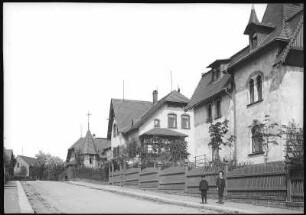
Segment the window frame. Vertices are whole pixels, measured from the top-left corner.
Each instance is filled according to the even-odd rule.
[[[261,128],[257,125],[256,125],[251,128],[251,144],[252,142],[251,153],[254,154],[262,154],[263,152],[263,148],[262,141],[258,140],[259,137],[257,136],[260,136],[259,129]],[[258,130],[255,130],[256,129]],[[259,150],[256,150],[257,149]]]
[[[216,114],[215,119],[221,118],[222,117],[221,108],[221,99],[219,99],[215,101],[215,107],[216,111],[215,116]],[[218,106],[218,102],[219,104],[219,109]]]
[[[160,119],[154,119],[153,124],[154,124],[154,128],[160,128]],[[157,124],[155,123],[158,122]]]
[[[212,115],[212,103],[209,103],[207,106],[207,118],[206,122],[208,122],[212,121],[213,116]]]
[[[257,75],[256,79],[257,93],[257,101],[261,101],[262,99],[262,77],[261,75]]]
[[[177,114],[173,113],[169,113],[168,116],[168,128],[172,128],[176,129],[177,127]],[[174,126],[170,126],[170,120],[169,120],[171,116],[175,116],[173,117],[174,119],[175,125]]]
[[[190,123],[190,115],[188,114],[182,114],[181,117],[181,128],[184,129],[190,129],[191,128]],[[186,126],[182,126],[184,125],[183,121],[184,123],[184,119],[185,121],[187,117],[187,121],[188,125],[187,123],[188,126],[184,127]],[[186,117],[185,119],[183,118]]]

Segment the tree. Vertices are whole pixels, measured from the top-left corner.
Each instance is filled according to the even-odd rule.
[[[303,128],[299,127],[292,119],[292,121],[287,124],[289,125],[283,125],[281,130],[282,138],[286,140],[286,155],[290,162],[290,172],[291,170],[300,169],[304,169],[304,149],[303,132]]]
[[[264,158],[265,164],[268,160],[269,154],[272,145],[278,145],[278,140],[282,135],[280,127],[278,123],[272,121],[270,117],[270,115],[266,114],[263,123],[256,119],[254,119],[252,125],[248,126],[251,128],[255,127],[253,126],[258,126],[258,128],[256,138],[262,143],[262,147],[264,154]]]
[[[27,168],[24,166],[21,167],[20,175],[23,176],[24,176],[25,179],[27,175]]]
[[[171,156],[170,161],[174,163],[180,163],[184,162],[185,158],[186,160],[190,154],[187,150],[187,143],[185,140],[181,139],[174,139],[169,145],[170,154]]]
[[[226,119],[222,122],[217,122],[214,124],[211,122],[210,121],[209,132],[211,138],[209,143],[207,144],[212,147],[213,155],[213,160],[215,160],[220,161],[219,150],[223,149],[220,147],[228,145],[230,147],[232,147],[235,140],[235,136],[234,135],[230,135],[230,137],[225,140],[224,139],[225,136],[228,132],[228,122],[230,122]]]
[[[176,164],[184,162],[184,160],[188,158],[189,154],[187,150],[187,143],[184,139],[169,137],[164,137],[155,136],[151,137],[146,137],[143,142],[142,144],[141,153],[142,163],[145,164],[160,162],[161,162],[165,165],[172,164],[176,165]],[[145,145],[148,145],[152,147],[152,151],[148,153],[145,149]]]
[[[75,150],[75,159],[78,166],[83,166],[84,160],[84,155],[83,155],[81,150],[80,149],[76,149],[78,150]]]
[[[47,160],[52,156],[48,153],[45,153],[41,151],[39,151],[39,153],[35,155],[36,157],[36,161],[37,161],[33,168],[33,172],[35,172],[37,174],[38,178],[43,179],[45,171],[47,170]]]

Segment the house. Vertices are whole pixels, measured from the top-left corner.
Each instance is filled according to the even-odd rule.
[[[30,178],[35,177],[33,172],[33,168],[35,165],[37,161],[37,159],[32,157],[22,156],[24,155],[18,155],[16,158],[16,163],[14,169],[14,175],[18,177],[23,177]]]
[[[4,169],[5,169],[4,172],[6,179],[8,179],[8,180],[14,177],[14,170],[15,158],[13,152],[13,150],[9,149],[4,149],[4,157],[5,155],[4,160],[5,158]]]
[[[186,113],[184,109],[187,106],[189,99],[180,93],[180,91],[172,91],[161,99],[158,101],[158,94],[157,90],[153,90],[153,102],[129,100],[122,100],[112,99],[111,103],[109,120],[108,134],[111,139],[113,155],[114,160],[120,155],[120,146],[126,145],[135,138],[143,144],[144,140],[153,136],[174,138],[178,139],[185,138],[188,143],[188,152],[193,155],[194,154],[193,141],[193,137],[191,123],[193,123],[193,111]],[[152,151],[152,146],[146,145],[146,151]]]
[[[75,165],[79,163],[87,167],[90,167],[97,168],[101,166],[103,162],[107,161],[107,158],[110,157],[110,151],[111,149],[109,140],[105,138],[96,138],[95,135],[92,135],[89,129],[88,130],[85,137],[80,137],[68,150],[66,161],[68,165]]]
[[[221,110],[221,117],[228,119],[230,123],[229,127],[230,133],[237,137],[232,151],[224,147],[220,152],[221,158],[230,158],[229,151],[237,162],[244,162],[261,163],[266,162],[262,142],[258,137],[258,126],[253,124],[254,119],[263,123],[265,115],[269,115],[272,120],[280,125],[287,124],[293,119],[301,126],[303,125],[303,74],[304,70],[303,57],[303,4],[287,4],[268,4],[261,22],[257,19],[256,10],[252,8],[249,20],[244,32],[250,44],[227,59],[217,60],[210,65],[211,70],[203,75],[188,105],[188,109],[193,109],[195,117],[195,132],[196,152],[201,153],[206,153],[213,159],[211,148],[207,145],[209,141],[209,133],[206,121],[212,114],[212,118],[219,115],[217,110]],[[272,145],[269,152],[268,161],[275,161],[284,160],[285,154],[285,141],[280,139],[277,145]],[[221,120],[217,117],[213,122]]]

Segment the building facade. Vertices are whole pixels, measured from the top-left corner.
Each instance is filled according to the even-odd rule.
[[[259,22],[254,8],[252,8],[250,18],[245,30],[244,34],[248,36],[249,41],[249,45],[226,60],[216,60],[225,64],[220,69],[223,74],[229,76],[229,82],[225,84],[221,83],[216,83],[213,88],[209,84],[201,86],[201,82],[205,82],[206,77],[214,73],[217,77],[218,69],[213,69],[206,74],[204,74],[189,103],[189,108],[195,111],[195,134],[197,152],[211,154],[209,147],[207,145],[209,141],[209,134],[208,127],[205,123],[205,118],[209,103],[206,94],[212,101],[215,96],[214,92],[222,91],[223,95],[221,99],[221,114],[230,121],[231,132],[235,135],[236,139],[233,150],[233,157],[238,163],[242,162],[261,163],[266,161],[277,161],[285,159],[285,140],[281,138],[277,140],[278,144],[271,146],[267,160],[265,158],[262,142],[256,137],[259,127],[253,124],[254,120],[264,124],[266,114],[270,116],[271,121],[278,123],[280,125],[286,125],[293,120],[301,126],[303,126],[303,76],[304,69],[303,60],[303,5],[299,4],[268,4],[261,23]],[[226,148],[220,151],[229,152]],[[226,90],[229,87],[233,91]],[[229,156],[224,154],[225,158]]]

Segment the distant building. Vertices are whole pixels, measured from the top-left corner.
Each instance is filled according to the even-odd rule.
[[[13,150],[9,149],[4,149],[4,154],[5,158],[3,159],[6,159],[6,163],[4,165],[4,172],[6,179],[10,179],[14,177],[14,172],[15,156],[14,158]]]
[[[22,156],[24,155],[18,155],[16,158],[16,163],[14,169],[14,174],[15,176],[31,178],[31,177],[35,175],[33,175],[33,168],[35,165],[37,161],[37,159],[32,157]]]
[[[97,168],[101,166],[103,162],[107,161],[108,157],[110,157],[110,151],[111,149],[110,140],[109,140],[105,138],[97,138],[93,135],[91,134],[90,130],[88,130],[85,137],[82,137],[77,140],[68,150],[66,161],[68,165],[76,165],[78,162],[78,155],[80,156],[79,161],[80,162],[81,162],[83,166]]]
[[[214,155],[208,144],[210,140],[208,127],[210,118],[213,122],[229,119],[229,133],[236,136],[236,140],[233,149],[224,146],[220,151],[221,159],[234,159],[238,162],[247,162],[260,163],[264,162],[264,154],[261,140],[257,137],[259,126],[252,125],[254,118],[262,123],[266,114],[279,125],[286,124],[293,119],[301,126],[303,126],[303,76],[304,72],[303,49],[303,4],[268,4],[261,23],[259,22],[254,8],[252,8],[250,17],[244,33],[249,39],[249,45],[227,59],[217,60],[209,66],[211,70],[203,75],[187,107],[194,110],[195,118],[194,124],[195,128],[195,142],[197,154],[207,154],[211,161]],[[275,161],[284,160],[285,154],[285,141],[280,140],[278,145],[273,145],[269,154],[268,161]]]
[[[153,102],[144,101],[126,100],[112,99],[111,101],[108,131],[108,138],[111,138],[112,150],[114,159],[120,155],[121,151],[121,146],[125,146],[134,138],[143,142],[146,138],[154,136],[177,138],[186,138],[188,145],[188,151],[191,155],[190,157],[194,155],[193,138],[193,127],[190,125],[193,124],[193,111],[185,112],[183,108],[187,106],[189,99],[183,95],[178,91],[173,91],[158,101],[158,93],[155,89],[153,92]],[[149,145],[146,146],[147,151],[150,151],[152,147]]]

